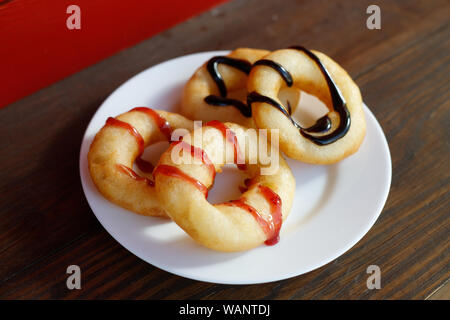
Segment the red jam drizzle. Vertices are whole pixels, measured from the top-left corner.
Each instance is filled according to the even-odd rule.
[[[136,111],[144,113],[151,118],[155,123],[162,134],[166,137],[167,141],[171,141],[172,129],[168,121],[157,113],[157,112],[149,108],[145,107],[137,107],[129,111]],[[155,167],[149,162],[141,158],[141,154],[136,159],[136,165],[142,172],[147,173],[152,173]]]
[[[157,112],[149,108],[145,107],[138,107],[131,110],[132,111],[137,111],[142,112],[146,114],[152,118],[158,127],[161,133],[163,133],[168,141],[171,141],[172,129],[168,121],[157,113]]]
[[[231,143],[233,145],[234,151],[234,161],[237,166],[240,170],[245,170],[246,168],[245,162],[242,156],[237,139],[237,138],[234,132],[225,126],[222,122],[215,120],[206,123],[205,126],[209,126],[218,129],[227,140],[227,142]],[[228,135],[227,133],[228,130]]]
[[[169,165],[159,164],[161,165],[158,165],[153,173],[154,176],[159,173],[163,174],[167,176],[175,177],[186,181],[192,184],[193,185],[207,197],[208,195],[208,191],[207,187],[197,180],[188,175],[176,167]]]
[[[281,228],[282,222],[282,215],[281,206],[282,204],[281,199],[278,194],[277,194],[268,187],[259,184],[259,190],[264,197],[268,202],[271,208],[271,215],[272,221],[270,222],[272,227],[272,233],[265,242],[266,245],[273,245],[279,242],[279,233]]]
[[[180,178],[192,184],[199,190],[204,193],[206,198],[208,195],[208,188],[199,181],[186,174],[176,167],[169,165],[159,165],[154,172],[154,176],[157,173],[161,173],[166,175],[175,177]],[[196,158],[202,161],[206,165],[207,165],[213,180],[215,179],[215,168],[213,164],[209,158],[204,150],[191,145],[183,141],[177,141],[172,143],[172,147],[178,145],[185,151],[191,153],[191,156]]]
[[[132,126],[128,123],[122,121],[111,117],[109,117],[106,122],[106,125],[112,126],[125,129],[134,136],[138,145],[139,151],[138,157],[136,158],[135,162],[140,171],[147,173],[152,173],[155,167],[149,162],[141,158],[142,154],[144,150],[144,140],[137,130]],[[150,108],[142,107],[138,107],[131,110],[131,111],[135,111],[142,112],[151,117],[158,127],[160,131],[167,139],[169,142],[171,139],[172,129],[168,121],[162,117],[156,112]],[[123,165],[117,165],[123,171],[136,180],[140,180],[145,179],[150,182],[149,185],[153,185],[153,182],[145,178],[140,177],[139,175],[130,168]]]
[[[145,173],[152,173],[154,169],[154,167],[152,163],[143,159],[139,156],[140,157],[136,158],[135,162],[140,171],[144,172]]]
[[[139,155],[141,155],[144,149],[144,140],[138,131],[132,126],[128,123],[111,117],[109,117],[106,122],[106,125],[120,128],[125,129],[132,135],[134,136],[138,145],[139,151]]]
[[[145,181],[148,185],[153,186],[154,186],[154,182],[144,177],[139,176],[137,173],[130,168],[122,164],[116,164],[117,168],[126,174],[133,179],[139,181]]]
[[[281,202],[281,198],[274,192],[269,188],[265,186],[258,185],[259,191],[270,204],[271,212],[270,216],[269,221],[265,219],[260,215],[256,209],[246,203],[244,198],[242,198],[225,203],[225,205],[233,206],[238,207],[250,213],[255,219],[261,227],[264,232],[267,236],[267,240],[265,242],[266,245],[275,245],[279,240],[279,234],[281,227],[282,223]],[[250,184],[251,179],[246,179],[246,186],[249,180],[247,188]]]
[[[245,203],[245,199],[241,198],[236,200],[232,200],[226,203],[223,205],[238,207],[250,213],[260,225],[266,235],[268,235],[272,233],[272,228],[269,222],[265,220],[255,208]]]
[[[214,165],[213,164],[204,150],[191,145],[183,141],[177,141],[171,144],[174,146],[179,145],[180,145],[183,150],[191,153],[191,156],[200,160],[208,167],[213,181],[215,178],[215,174],[216,174]]]

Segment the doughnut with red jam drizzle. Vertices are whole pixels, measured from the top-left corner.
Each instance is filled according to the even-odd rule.
[[[203,161],[199,164],[175,163],[172,153],[176,145],[174,143],[161,157],[160,161],[154,172],[155,188],[159,201],[170,217],[197,242],[209,248],[220,251],[238,251],[247,250],[262,244],[273,245],[279,241],[279,234],[283,221],[289,213],[292,203],[295,187],[295,181],[288,166],[277,150],[272,148],[270,152],[277,153],[279,157],[279,166],[273,175],[262,175],[259,162],[250,161],[251,154],[246,158],[239,141],[250,141],[247,143],[258,143],[257,138],[236,124],[211,121],[190,134],[191,137],[201,132],[202,141],[200,146],[198,141],[191,146],[183,146],[180,150],[189,154],[193,160],[196,156]],[[223,203],[213,205],[207,201],[208,189],[213,185],[215,172],[219,171],[222,166],[231,160],[250,178],[246,180],[246,188],[240,198]],[[220,151],[225,143],[233,146],[233,156]],[[214,134],[211,129],[218,130],[220,135]],[[214,174],[211,168],[215,168]]]
[[[88,161],[90,174],[94,183],[101,194],[110,201],[129,210],[142,215],[168,217],[160,205],[154,190],[154,182],[150,179],[150,175],[153,171],[153,165],[141,157],[146,147],[160,141],[170,141],[172,129],[185,128],[190,131],[193,127],[193,122],[179,115],[163,111],[157,111],[144,107],[137,107],[115,118],[109,117],[104,126],[96,135],[91,145],[88,155]],[[147,174],[149,177],[141,176],[132,169],[134,162],[143,174]]]

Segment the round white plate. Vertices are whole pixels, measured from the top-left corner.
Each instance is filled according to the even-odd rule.
[[[106,200],[96,189],[88,173],[87,154],[94,136],[104,124],[108,116],[115,116],[137,106],[144,106],[176,112],[184,84],[199,66],[214,55],[224,55],[227,51],[216,51],[188,55],[165,62],[145,70],[124,83],[105,100],[91,120],[84,135],[80,153],[80,172],[82,184],[88,203],[102,225],[118,242],[131,252],[152,265],[180,276],[203,281],[227,284],[251,284],[275,281],[299,275],[323,266],[343,254],[358,242],[374,224],[384,205],[388,195],[391,179],[391,160],[387,142],[381,128],[373,115],[366,106],[367,133],[360,150],[354,155],[334,165],[310,165],[287,159],[296,180],[296,193],[291,213],[281,229],[281,241],[274,246],[262,246],[249,251],[237,253],[223,253],[210,250],[198,245],[174,223],[167,220],[136,215]],[[219,175],[208,199],[217,202],[232,195],[229,190],[237,190],[239,176],[231,169]]]

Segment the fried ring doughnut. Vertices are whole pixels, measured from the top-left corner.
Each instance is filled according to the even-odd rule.
[[[264,57],[263,61],[257,61],[251,71],[248,81],[248,103],[252,108],[253,118],[258,128],[279,129],[280,143],[280,149],[289,157],[306,162],[316,164],[329,164],[334,163],[356,152],[359,148],[365,135],[366,126],[360,91],[358,87],[344,69],[326,55],[316,51],[312,52],[302,47],[292,47],[288,49],[277,50]],[[308,128],[303,128],[290,116],[290,112],[282,105],[277,97],[279,90],[285,86],[292,86],[317,96],[329,109],[329,113],[320,119],[312,126]]]
[[[273,174],[267,175],[261,174],[263,166],[258,155],[252,155],[247,147],[258,143],[256,133],[251,135],[247,129],[237,124],[212,121],[197,129],[190,135],[184,135],[183,141],[172,143],[171,147],[162,155],[158,164],[154,171],[156,193],[161,204],[171,218],[196,241],[202,245],[218,251],[239,251],[251,249],[264,243],[271,245],[277,243],[280,228],[290,211],[295,189],[295,181],[290,169],[276,148],[268,145],[272,154],[279,156],[279,166],[273,169]],[[212,205],[206,199],[209,187],[213,184],[216,171],[219,172],[224,163],[234,163],[250,177],[246,181],[247,188],[239,199],[219,204]],[[172,152],[184,154],[191,160],[201,160],[196,163],[184,163],[178,164],[174,161]],[[194,139],[193,144],[186,142],[185,138],[201,134],[202,139]],[[232,149],[232,152],[222,152],[227,148]],[[249,143],[243,148],[244,143]],[[174,151],[175,146],[179,149]]]
[[[190,79],[185,86],[181,106],[181,113],[187,117],[196,120],[210,121],[212,120],[229,121],[250,127],[254,126],[251,116],[251,111],[246,102],[246,88],[247,76],[251,69],[253,63],[269,53],[269,51],[265,50],[245,48],[238,48],[226,56],[217,56],[212,58],[198,69]]]
[[[157,142],[166,140],[170,141],[172,129],[180,128],[193,129],[193,122],[180,115],[163,111],[157,111],[143,107],[137,107],[115,118],[108,118],[105,125],[96,135],[90,147],[88,155],[88,161],[90,174],[94,183],[101,194],[110,201],[141,215],[167,217],[156,198],[153,181],[138,175],[132,168],[134,161],[143,173],[150,173],[154,170],[151,164],[140,157],[146,147]]]

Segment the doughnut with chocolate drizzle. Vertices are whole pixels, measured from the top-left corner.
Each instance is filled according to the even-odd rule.
[[[247,104],[236,99],[227,98],[227,88],[224,80],[218,69],[218,64],[224,64],[239,70],[248,75],[250,71],[252,66],[249,62],[245,60],[232,58],[224,56],[215,56],[208,61],[206,67],[213,80],[216,84],[220,92],[220,96],[214,95],[209,95],[203,100],[208,104],[216,106],[233,106],[241,112],[244,117],[251,117],[251,109],[247,105]]]
[[[181,107],[181,113],[191,119],[207,121],[218,120],[224,122],[228,121],[233,122],[250,127],[254,127],[251,115],[251,109],[247,106],[246,97],[246,82],[253,63],[269,53],[269,51],[256,49],[244,48],[238,48],[226,56],[217,56],[213,57],[197,70],[185,86]]]
[[[300,46],[294,46],[287,49],[278,50],[255,62],[249,77],[247,102],[252,109],[257,127],[271,129],[280,128],[280,148],[290,157],[307,162],[327,164],[336,162],[353,153],[359,148],[365,133],[365,123],[359,89],[346,72],[327,56],[318,52],[314,53]],[[277,98],[278,92],[283,85],[289,87],[295,87],[317,95],[327,106],[330,110],[328,114],[320,118],[310,127],[302,127],[291,115],[291,106],[284,107]],[[269,106],[281,112],[293,127],[291,129],[271,111],[263,106]],[[273,81],[273,86],[268,85],[269,81]],[[320,71],[320,77],[316,72]],[[295,128],[297,133],[291,130]],[[343,93],[339,87],[343,88]]]

